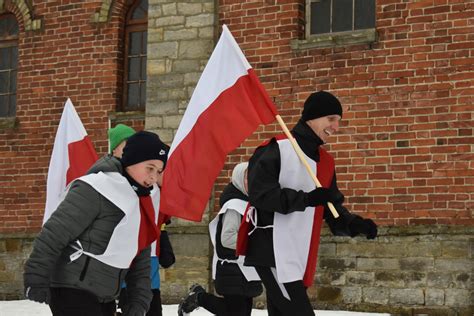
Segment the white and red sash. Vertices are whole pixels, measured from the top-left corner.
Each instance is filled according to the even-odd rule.
[[[312,286],[316,269],[317,257],[324,210],[323,206],[307,207],[304,212],[295,212],[288,214],[275,213],[273,227],[273,243],[276,266],[276,275],[279,283],[285,283],[302,280],[306,287]],[[279,177],[280,188],[288,188],[309,192],[315,189],[315,184],[299,159],[289,140],[284,135],[276,137],[280,152],[281,166]],[[319,148],[320,160],[319,164],[304,154],[307,161],[323,187],[330,188],[334,172],[334,159],[323,148]],[[237,249],[237,254],[246,254],[247,243],[250,226],[248,218],[252,214],[245,214],[240,228]],[[253,229],[265,228],[257,226]]]
[[[216,248],[216,234],[219,216],[220,215],[225,213],[229,209],[237,210],[236,211],[243,216],[249,204],[249,202],[238,199],[231,199],[224,204],[214,219],[210,222],[209,226],[209,230],[211,241],[214,247],[214,251],[212,269],[212,277],[215,281],[216,273],[216,267],[219,261],[225,261],[234,263],[238,265],[241,271],[245,277],[247,281],[259,281],[260,279],[255,269],[255,268],[242,265],[244,264],[245,256],[240,255],[237,260],[222,260],[218,258]]]
[[[139,209],[139,198],[130,185],[126,178],[115,172],[106,173],[100,172],[99,173],[86,175],[77,179],[85,182],[92,186],[96,191],[120,209],[125,214],[121,221],[115,227],[112,234],[106,249],[103,254],[94,254],[84,251],[79,241],[70,245],[78,251],[70,256],[72,262],[84,254],[111,266],[122,269],[129,268],[137,253],[139,232],[141,217]],[[150,194],[152,199],[155,213],[155,219],[158,219],[159,211],[159,188],[155,185]]]
[[[275,213],[274,220],[273,236],[277,278],[280,283],[285,283],[302,280],[307,287],[312,285],[315,273],[324,208],[320,207],[307,207],[304,212],[294,212],[286,214]],[[281,188],[290,188],[307,192],[315,189],[315,184],[304,167],[288,139],[281,139],[277,141],[280,150],[281,166],[279,180]],[[323,187],[330,187],[334,171],[334,160],[324,149],[320,148],[320,160],[319,164],[304,154],[306,160],[312,168]]]

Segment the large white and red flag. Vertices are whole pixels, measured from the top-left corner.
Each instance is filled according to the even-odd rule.
[[[65,104],[56,135],[48,171],[47,181],[46,202],[43,224],[48,220],[51,215],[56,209],[60,202],[67,186],[71,181],[85,174],[86,172],[98,158],[97,154],[77,113],[69,97]]]
[[[227,154],[236,148],[262,124],[268,124],[274,121],[277,113],[274,105],[227,27],[224,24],[221,36],[199,80],[173,141],[169,154],[163,181],[160,211],[169,215],[194,221],[200,221],[211,193],[213,184],[224,165]]]

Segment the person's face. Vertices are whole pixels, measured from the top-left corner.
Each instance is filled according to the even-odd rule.
[[[139,184],[145,187],[150,187],[162,180],[162,175],[164,163],[160,160],[155,159],[153,160],[149,160],[145,161],[126,167],[127,173]]]
[[[117,158],[122,158],[123,152],[123,150],[126,144],[126,140],[124,140],[112,151],[112,155]]]
[[[327,142],[328,138],[339,130],[339,126],[341,118],[341,116],[334,114],[335,115],[330,115],[306,121],[308,125],[319,138],[325,143]]]

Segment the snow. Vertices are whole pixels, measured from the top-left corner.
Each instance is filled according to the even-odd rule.
[[[50,308],[46,305],[26,300],[22,300],[18,301],[0,301],[0,316],[29,316],[33,315],[38,316],[51,316]],[[315,311],[316,316],[389,316],[389,314],[373,313],[350,312],[342,311]],[[177,316],[177,305],[163,305],[163,316]],[[205,310],[205,309],[201,308],[188,315],[195,316],[210,316],[213,315]],[[260,310],[254,309],[252,313],[253,316],[266,316],[267,314],[266,310]]]

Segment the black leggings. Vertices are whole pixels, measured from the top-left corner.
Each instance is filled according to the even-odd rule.
[[[76,289],[64,288],[51,288],[51,301],[49,305],[52,312],[53,316],[82,316],[86,315],[91,316],[114,316],[116,307],[115,301],[104,303],[100,303],[95,295],[86,291]]]
[[[253,298],[249,297],[234,295],[226,295],[222,298],[208,293],[203,293],[199,295],[198,303],[200,307],[201,306],[210,312],[218,316],[251,316]]]
[[[146,316],[162,316],[162,308],[161,297],[161,293],[159,289],[154,289],[152,290],[153,296],[152,301],[150,305],[150,307],[147,313],[146,312]]]
[[[153,296],[151,302],[150,307],[145,316],[162,316],[162,312],[161,293],[159,289],[152,289]],[[118,306],[122,309],[128,302],[128,296],[127,288],[122,288],[120,293]]]
[[[267,298],[267,308],[269,316],[292,316],[296,315],[301,316],[314,316],[315,314],[304,286],[302,280],[287,283],[279,284],[276,280],[270,267],[255,267],[255,268],[265,287]],[[290,298],[290,300],[285,297],[280,286],[284,287]]]

